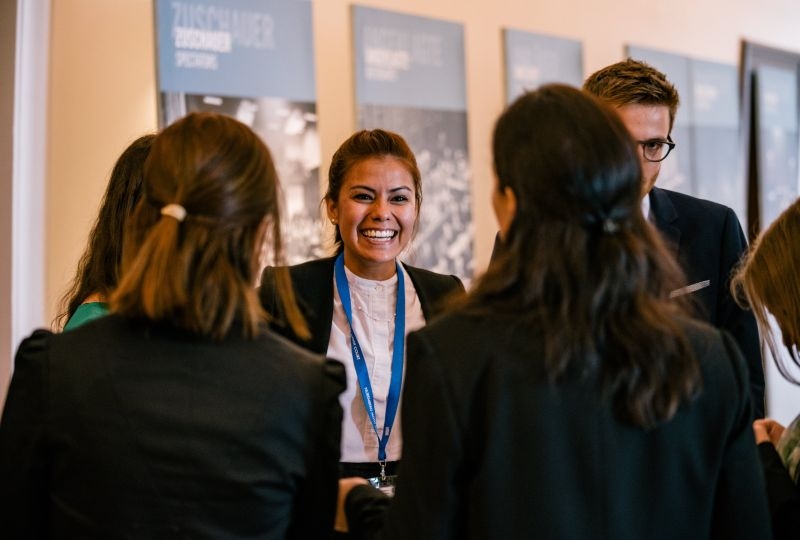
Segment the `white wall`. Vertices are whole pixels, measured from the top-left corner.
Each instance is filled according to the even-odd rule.
[[[491,173],[489,140],[493,122],[503,107],[501,29],[505,26],[582,40],[584,47],[586,74],[622,58],[625,43],[629,43],[720,62],[738,63],[740,40],[745,38],[779,48],[800,51],[800,11],[795,0],[679,0],[646,4],[631,0],[492,0],[364,0],[358,4],[461,22],[465,28],[466,65],[470,156],[473,168],[476,268],[483,269],[488,261],[495,230],[490,204]],[[156,127],[156,96],[153,9],[151,0],[61,0],[53,2],[50,41],[49,132],[47,143],[47,192],[44,307],[47,322],[55,315],[57,299],[64,292],[86,238],[110,170],[117,155],[133,138]],[[313,5],[316,43],[319,125],[323,156],[322,171],[326,171],[331,152],[354,130],[353,65],[351,57],[350,2],[346,0],[314,0]]]
[[[0,71],[3,75],[0,79],[0,388],[7,387],[11,366],[11,357],[13,346],[11,323],[12,304],[11,299],[12,249],[11,245],[12,231],[12,198],[14,102],[16,34],[17,2],[2,2],[0,6]],[[4,401],[0,389],[0,404]]]
[[[53,2],[51,40],[49,118],[46,228],[47,232],[46,297],[47,318],[43,322],[49,325],[56,313],[58,302],[73,277],[76,263],[85,245],[87,235],[94,219],[111,170],[117,157],[128,144],[140,135],[156,128],[156,92],[152,2],[148,0],[59,0]]]
[[[3,135],[0,151],[2,166],[0,178],[0,222],[0,247],[0,352],[0,402],[4,401],[7,384],[12,368],[13,351],[22,337],[41,324],[46,310],[44,295],[46,286],[44,276],[46,241],[44,224],[45,178],[45,148],[48,84],[49,0],[3,2],[0,20],[0,71],[3,75],[0,90],[0,127]]]

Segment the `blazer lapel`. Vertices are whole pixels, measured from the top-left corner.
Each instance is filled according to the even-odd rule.
[[[650,213],[651,221],[655,224],[656,228],[660,231],[673,255],[677,258],[680,246],[681,232],[675,223],[678,217],[677,211],[669,197],[663,190],[653,187],[648,195],[650,198]]]
[[[307,348],[315,352],[324,354],[327,350],[329,344],[333,314],[333,302],[334,290],[333,286],[334,258],[326,258],[304,265],[290,267],[297,297],[298,304],[305,315],[312,336]]]
[[[404,268],[411,279],[417,294],[423,313],[425,320],[428,321],[432,318],[433,314],[431,311],[431,303],[430,303],[426,293],[427,290],[426,285],[420,282],[425,279],[421,275],[417,273],[415,268],[402,263]]]

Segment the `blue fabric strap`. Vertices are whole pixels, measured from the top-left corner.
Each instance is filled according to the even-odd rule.
[[[379,443],[378,452],[378,459],[381,463],[386,461],[386,449],[398,408],[401,388],[404,357],[405,325],[405,300],[404,277],[401,267],[396,261],[397,285],[397,294],[394,324],[394,341],[392,355],[391,376],[388,394],[384,426],[382,434],[378,428],[372,389],[367,366],[359,343],[353,330],[351,301],[349,287],[345,272],[343,253],[336,258],[335,269],[335,280],[344,311],[350,328],[351,344],[351,351],[363,402]]]

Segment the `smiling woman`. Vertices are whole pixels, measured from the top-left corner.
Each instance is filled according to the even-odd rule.
[[[342,433],[342,475],[372,478],[374,484],[390,488],[402,448],[398,405],[402,384],[405,334],[421,327],[440,311],[443,299],[448,295],[463,293],[464,288],[458,277],[438,274],[398,262],[398,258],[413,237],[417,225],[422,198],[420,173],[414,155],[403,138],[394,133],[378,129],[358,131],[343,143],[332,158],[324,203],[330,220],[335,228],[335,256],[289,267],[298,300],[312,333],[310,341],[301,339],[283,322],[283,315],[277,308],[274,268],[265,269],[260,294],[265,308],[273,315],[275,328],[300,345],[345,361],[349,389],[341,396],[340,402],[345,410]]]
[[[342,239],[345,266],[357,275],[368,279],[383,280],[390,278],[395,272],[395,259],[407,245],[413,235],[419,214],[419,208],[415,196],[418,191],[418,184],[405,164],[398,158],[387,156],[366,159],[357,163],[346,175],[336,199],[326,197],[328,217],[336,226]]]

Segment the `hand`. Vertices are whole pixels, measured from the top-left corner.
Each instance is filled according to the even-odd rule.
[[[763,442],[769,442],[775,446],[777,446],[778,441],[783,433],[785,428],[781,424],[774,420],[770,419],[761,419],[754,421],[753,426],[756,442],[757,445]]]
[[[334,530],[338,532],[348,532],[349,528],[345,511],[345,503],[347,496],[352,488],[358,485],[367,484],[367,480],[357,477],[352,477],[350,478],[344,478],[339,480],[339,485],[337,507],[336,515],[335,519]]]

